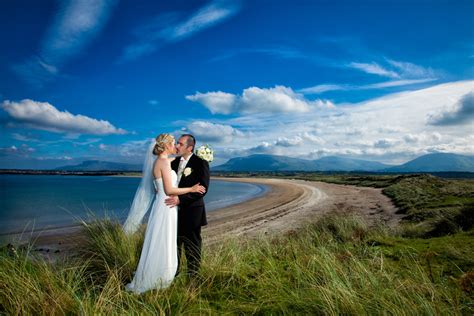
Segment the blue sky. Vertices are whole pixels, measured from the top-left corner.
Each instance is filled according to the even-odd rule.
[[[265,153],[312,159],[333,155],[397,164],[430,152],[450,152],[474,155],[474,1],[277,1],[123,1],[101,0],[57,1],[18,1],[0,2],[1,39],[0,70],[0,168],[51,168],[92,159],[133,163],[141,163],[146,141],[162,132],[195,134],[200,144],[209,143],[216,151],[216,165],[236,156]]]

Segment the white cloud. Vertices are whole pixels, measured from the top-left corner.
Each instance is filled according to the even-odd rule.
[[[384,126],[377,128],[377,130],[380,133],[388,134],[397,133],[401,133],[405,132],[405,130],[399,126]]]
[[[346,85],[326,84],[320,84],[322,85],[318,85],[311,87],[305,88],[298,90],[299,93],[308,94],[318,94],[330,91],[345,90],[351,89],[350,88],[350,87]]]
[[[60,3],[60,7],[48,32],[43,41],[39,53],[31,57],[21,64],[13,66],[13,69],[27,81],[34,85],[39,86],[45,81],[51,79],[59,74],[59,68],[71,58],[81,52],[101,30],[105,24],[116,2],[115,0],[78,0],[74,1],[64,1]]]
[[[404,86],[409,85],[431,82],[437,80],[436,78],[427,78],[423,79],[410,79],[398,80],[390,81],[379,83],[361,86],[360,89],[374,89],[392,87]]]
[[[280,155],[284,155],[287,149],[283,147],[274,146],[274,143],[269,143],[264,141],[259,143],[258,143],[252,147],[238,148],[229,148],[228,146],[224,147],[216,148],[215,155],[216,161],[215,159],[216,165],[224,163],[229,159],[236,157],[243,157],[256,154],[265,154]]]
[[[415,143],[420,143],[431,144],[438,143],[442,138],[441,134],[438,132],[427,133],[423,132],[424,133],[416,134],[412,134],[410,133],[404,136],[403,135],[403,140],[407,143],[411,144]]]
[[[236,129],[229,125],[218,124],[205,121],[196,121],[187,125],[187,131],[195,136],[198,142],[215,142],[220,143],[225,142],[227,143],[233,141],[234,138],[243,137],[244,133]]]
[[[256,87],[251,87],[244,90],[240,99],[240,111],[244,113],[275,112],[308,112],[311,104],[300,95],[296,93],[290,88],[279,86],[274,87],[276,88],[264,89]]]
[[[376,62],[368,63],[364,63],[352,62],[346,65],[347,67],[359,70],[369,74],[372,74],[384,77],[388,77],[396,80],[391,81],[384,83],[380,83],[371,85],[355,86],[356,89],[369,89],[389,87],[399,86],[418,83],[422,83],[436,80],[438,76],[437,72],[430,68],[426,68],[409,62],[397,61],[390,59],[385,59],[386,65],[382,66]]]
[[[46,41],[44,45],[44,50],[50,50],[64,54],[60,58],[66,57],[66,55],[76,54],[79,48],[81,48],[100,30],[114,5],[116,1],[104,0],[77,0],[75,1],[67,1],[63,4],[49,33]]]
[[[473,91],[468,93],[461,98],[457,103],[449,105],[444,108],[436,113],[432,114],[428,114],[428,123],[434,125],[446,126],[449,125],[456,125],[468,123],[471,123],[471,127],[474,127],[474,107],[474,86]]]
[[[420,141],[420,137],[417,135],[412,134],[408,134],[404,136],[404,140],[408,143],[416,143]]]
[[[176,13],[169,13],[165,15],[158,16],[138,27],[134,34],[139,38],[135,42],[126,47],[119,61],[130,61],[154,52],[162,45],[167,42],[176,42],[184,39],[224,21],[236,14],[240,11],[240,1],[234,0],[215,0],[199,9],[199,10],[186,18],[179,18]]]
[[[322,138],[317,136],[316,134],[309,132],[305,132],[301,134],[301,136],[304,140],[314,144],[316,144],[320,145],[325,143],[325,142]]]
[[[256,146],[245,150],[246,155],[259,154],[273,154],[277,155],[282,153],[278,148],[274,146],[274,143],[270,144],[272,143],[267,142],[263,141],[265,142],[262,142]]]
[[[363,90],[378,89],[404,86],[417,84],[431,82],[437,80],[436,78],[427,78],[423,79],[414,79],[394,80],[377,83],[373,84],[363,85],[347,85],[323,84],[298,90],[299,93],[308,94],[321,94],[325,92],[332,91],[342,91]]]
[[[34,129],[46,130],[51,132],[85,134],[101,135],[116,134],[127,134],[125,130],[115,127],[108,121],[95,119],[82,115],[74,115],[66,111],[60,111],[52,105],[46,102],[40,102],[26,99],[19,102],[15,102],[6,100],[1,104],[1,108],[9,114],[16,122],[24,124]]]
[[[177,40],[191,35],[206,28],[210,27],[226,19],[235,14],[240,9],[240,5],[234,1],[215,1],[202,8],[187,20],[169,29],[170,32],[167,34],[171,40]]]
[[[222,114],[229,114],[236,112],[247,114],[256,113],[282,113],[307,112],[314,109],[329,108],[333,107],[332,102],[325,100],[316,100],[312,101],[305,99],[303,95],[295,92],[290,88],[282,86],[276,86],[273,88],[267,88],[251,87],[243,90],[241,97],[236,95],[219,91],[215,92],[202,93],[198,92],[194,95],[186,96],[187,100],[198,102],[202,104],[210,110],[213,114],[217,113]]]
[[[126,142],[115,148],[120,156],[129,160],[130,161],[134,161],[139,163],[143,163],[143,158],[144,160],[146,150],[148,149],[151,141],[154,141],[154,137],[153,139],[149,138],[151,139],[135,140]]]
[[[399,78],[400,76],[399,74],[395,72],[384,68],[378,64],[374,62],[369,64],[365,63],[352,62],[347,66],[355,69],[360,70],[369,74],[375,74],[381,76],[392,78]]]
[[[236,106],[237,96],[230,93],[220,92],[222,91],[213,92],[203,93],[198,92],[193,95],[186,96],[186,99],[191,101],[200,103],[210,110],[212,114],[220,113],[221,114],[231,114]]]
[[[365,128],[360,127],[356,126],[356,127],[349,125],[345,127],[344,128],[343,130],[345,134],[351,136],[355,136],[360,137],[365,135],[366,133],[367,135],[367,129]]]
[[[388,63],[397,69],[401,77],[406,78],[432,78],[436,77],[435,71],[430,68],[426,68],[412,63],[392,60],[388,59]]]
[[[301,137],[297,136],[296,136],[292,138],[283,137],[279,137],[275,143],[276,146],[288,147],[295,146],[299,145],[303,143],[303,139]]]

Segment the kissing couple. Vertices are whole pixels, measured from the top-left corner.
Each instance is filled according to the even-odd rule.
[[[201,226],[207,225],[205,206],[203,198],[209,188],[209,163],[193,153],[196,141],[192,134],[183,134],[175,145],[175,138],[170,134],[159,134],[146,152],[141,183],[137,190],[129,213],[123,227],[125,234],[132,234],[137,231],[146,213],[150,210],[143,246],[137,269],[131,282],[125,286],[127,290],[137,293],[142,293],[149,290],[168,287],[179,272],[182,247],[187,261],[187,274],[192,280],[198,276],[201,259]],[[171,155],[177,155],[177,158],[170,158]]]

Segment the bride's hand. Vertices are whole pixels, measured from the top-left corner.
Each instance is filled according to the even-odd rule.
[[[206,188],[198,183],[192,187],[192,191],[191,192],[204,194],[206,192]]]

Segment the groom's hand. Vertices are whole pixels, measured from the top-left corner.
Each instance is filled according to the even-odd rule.
[[[174,207],[179,205],[180,201],[178,196],[171,196],[166,199],[165,200],[165,204],[170,207]]]

